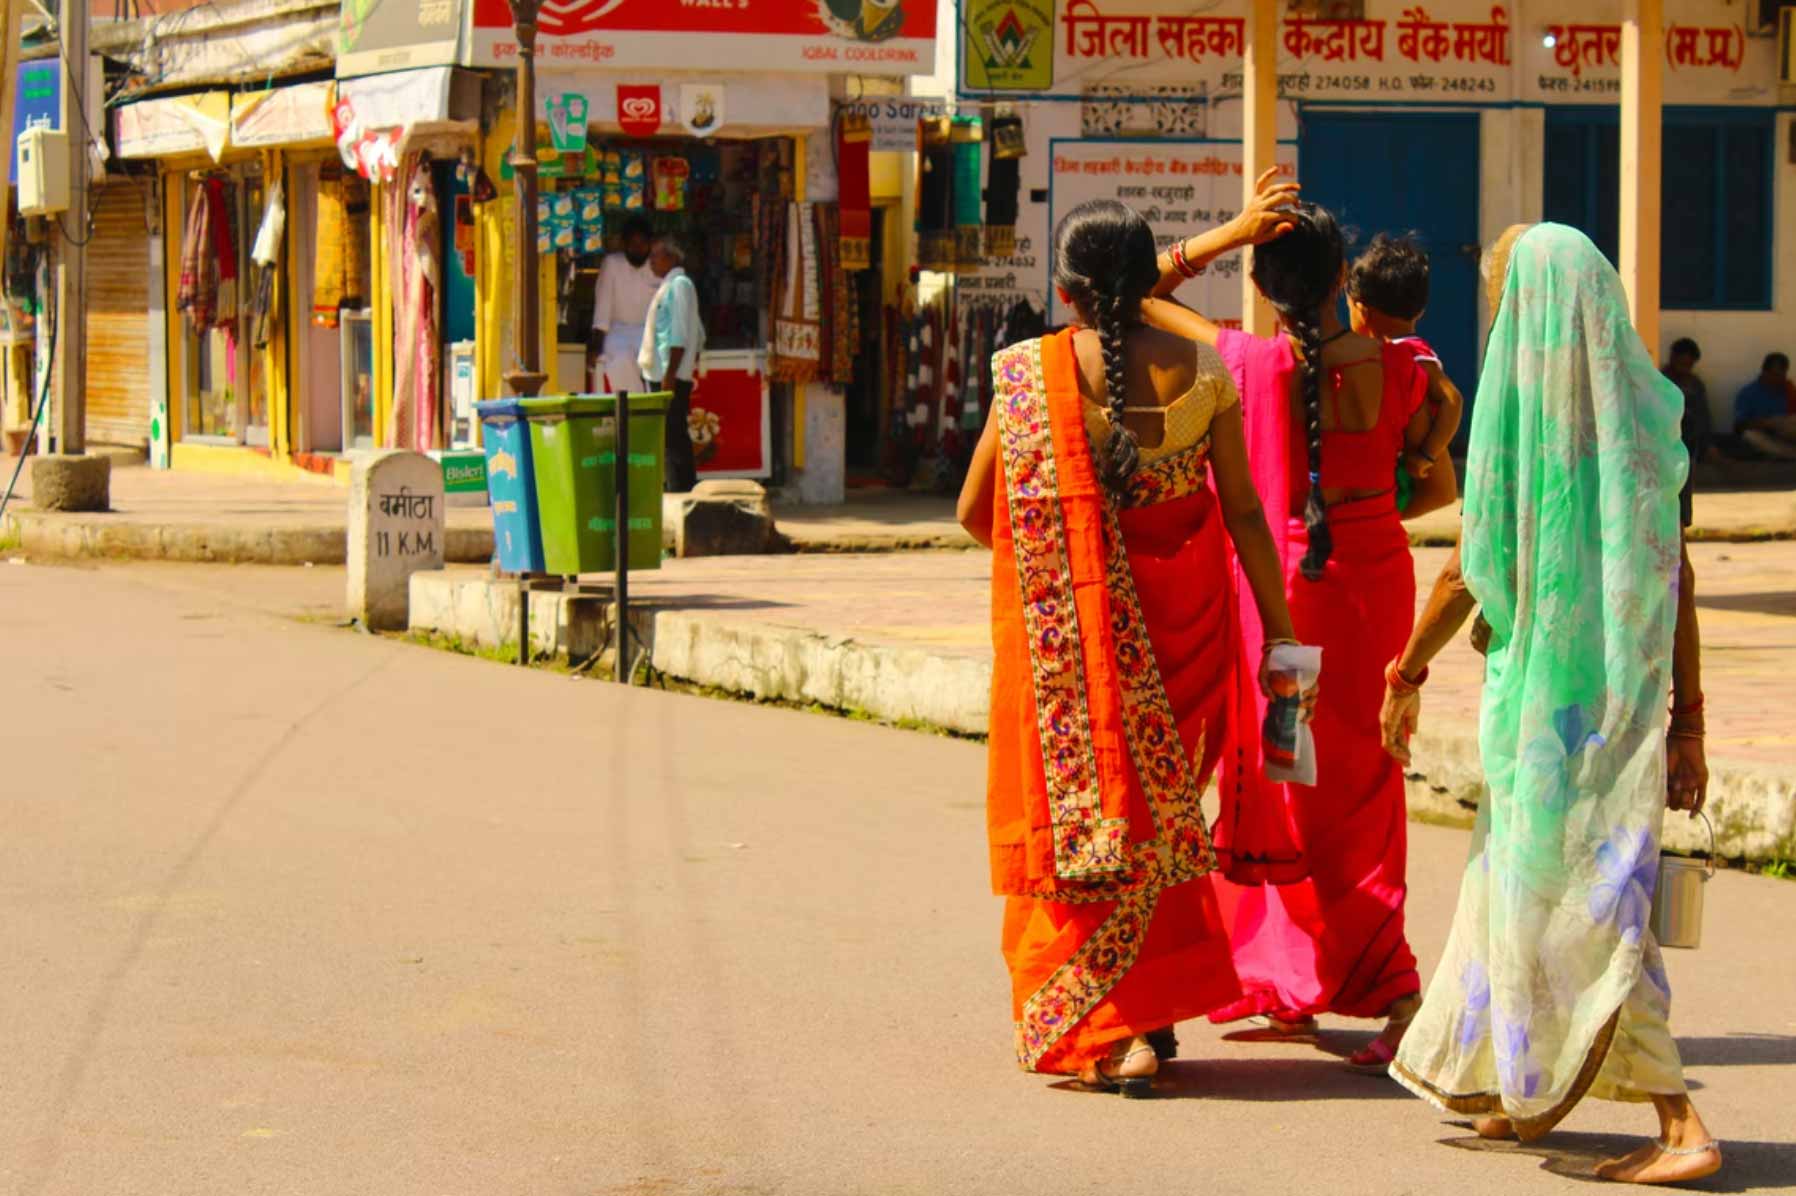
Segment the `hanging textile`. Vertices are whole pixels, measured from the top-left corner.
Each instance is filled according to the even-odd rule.
[[[205,180],[203,188],[209,210],[208,223],[211,239],[214,271],[218,280],[213,326],[221,327],[235,323],[239,298],[237,262],[237,233],[235,217],[235,193],[222,177],[210,176]]]
[[[823,284],[821,342],[824,350],[820,364],[819,378],[839,386],[846,386],[855,375],[855,355],[859,343],[858,290],[854,275],[848,271],[842,256],[841,213],[836,206],[819,204],[815,206],[820,262],[819,274]]]
[[[283,184],[277,179],[267,193],[262,220],[252,247],[251,255],[255,276],[255,288],[252,303],[254,345],[264,349],[269,343],[271,328],[277,307],[277,289],[275,285],[286,221]]]
[[[786,238],[783,269],[774,327],[774,340],[768,369],[773,380],[800,383],[816,379],[821,361],[820,305],[817,238],[810,205],[791,203],[786,205]]]
[[[390,257],[395,269],[392,288],[395,299],[395,371],[391,420],[386,443],[392,447],[424,452],[438,447],[439,399],[439,330],[436,319],[437,297],[441,287],[440,222],[429,153],[407,154],[396,183],[383,187]]]
[[[204,184],[194,189],[184,228],[177,296],[177,310],[185,315],[191,327],[197,332],[203,332],[213,326],[217,308],[217,279],[212,259],[213,234],[210,227],[212,207]]]
[[[988,259],[1010,258],[1015,254],[1017,220],[1019,212],[1021,158],[1026,154],[1023,123],[1017,116],[1001,116],[993,119],[990,140],[991,149],[986,190],[985,235],[984,253]]]
[[[320,172],[316,203],[317,221],[314,264],[314,290],[312,302],[312,319],[314,324],[327,328],[338,328],[341,308],[347,296],[346,277],[349,226],[342,170],[326,165]]]
[[[948,271],[953,269],[955,260],[952,205],[953,195],[952,179],[953,173],[952,122],[949,117],[919,120],[920,177],[917,194],[918,265],[927,270]]]
[[[956,117],[952,133],[954,260],[952,270],[973,270],[983,264],[983,218],[981,176],[983,131],[981,121],[975,117]]]
[[[838,203],[840,214],[840,252],[843,268],[850,272],[871,268],[871,246],[872,222],[870,200],[870,166],[871,126],[869,118],[862,114],[844,114],[839,122],[837,137]]]

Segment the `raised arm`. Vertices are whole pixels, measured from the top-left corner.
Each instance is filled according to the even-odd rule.
[[[1286,210],[1298,201],[1300,188],[1296,182],[1275,182],[1277,168],[1266,170],[1256,182],[1255,195],[1242,212],[1230,221],[1184,239],[1178,244],[1184,259],[1191,270],[1200,270],[1220,256],[1245,246],[1265,243],[1289,232],[1294,226]],[[1161,276],[1151,293],[1153,297],[1168,297],[1190,277],[1179,265],[1170,249],[1161,254],[1158,260]]]

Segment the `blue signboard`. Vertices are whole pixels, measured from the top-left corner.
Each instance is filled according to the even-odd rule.
[[[60,128],[62,73],[60,60],[52,58],[20,64],[17,72],[13,142],[15,146],[19,137],[27,128],[38,127]]]

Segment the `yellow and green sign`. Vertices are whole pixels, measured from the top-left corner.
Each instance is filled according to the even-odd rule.
[[[964,0],[963,84],[966,90],[1043,91],[1051,89],[1054,79],[1054,0]]]

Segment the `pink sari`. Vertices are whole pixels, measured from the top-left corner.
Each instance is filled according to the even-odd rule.
[[[1413,625],[1415,598],[1413,564],[1392,493],[1330,508],[1335,549],[1320,581],[1307,582],[1296,569],[1308,545],[1298,499],[1304,492],[1288,398],[1295,357],[1285,337],[1262,339],[1225,329],[1217,345],[1241,392],[1249,461],[1283,567],[1297,637],[1323,648],[1323,698],[1313,723],[1319,775],[1313,788],[1265,781],[1258,729],[1265,701],[1256,697],[1252,716],[1236,720],[1239,740],[1224,753],[1222,814],[1215,838],[1224,873],[1217,886],[1230,922],[1235,963],[1246,997],[1211,1014],[1219,1022],[1271,1011],[1288,1017],[1326,1012],[1355,1017],[1380,1017],[1394,1001],[1421,990],[1415,960],[1405,938],[1406,809],[1402,769],[1382,748],[1378,719],[1385,665],[1403,648]],[[1254,661],[1264,637],[1245,579],[1237,568],[1244,651]],[[1413,377],[1392,378],[1387,355],[1386,403],[1417,398]]]

